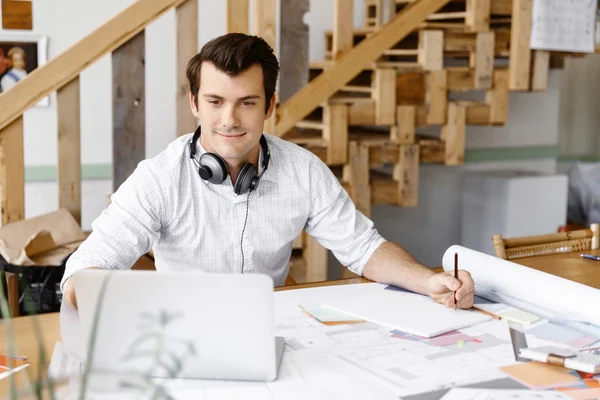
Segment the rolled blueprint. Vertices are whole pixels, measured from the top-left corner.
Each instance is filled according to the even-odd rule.
[[[454,271],[454,253],[458,251],[458,268],[469,271],[475,283],[475,293],[483,297],[531,312],[543,318],[558,321],[573,321],[577,323],[589,323],[600,326],[600,290],[550,274],[527,267],[461,246],[454,245],[447,249],[443,257],[442,263],[444,271]]]

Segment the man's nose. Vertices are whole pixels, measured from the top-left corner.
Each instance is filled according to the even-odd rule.
[[[234,106],[227,106],[223,108],[221,119],[221,127],[224,129],[231,129],[235,128],[239,126],[239,120]]]

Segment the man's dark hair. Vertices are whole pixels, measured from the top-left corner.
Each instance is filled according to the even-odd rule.
[[[218,69],[232,76],[240,74],[255,64],[261,64],[263,73],[263,84],[266,98],[265,113],[268,111],[271,99],[274,95],[279,71],[279,63],[272,49],[265,40],[259,37],[238,33],[230,33],[213,39],[204,45],[199,53],[190,60],[187,66],[186,74],[195,103],[198,105],[198,93],[200,85],[200,75],[202,62],[210,62]]]

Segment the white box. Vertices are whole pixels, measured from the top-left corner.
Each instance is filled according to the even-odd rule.
[[[461,202],[461,244],[466,247],[495,256],[492,240],[492,234],[499,234],[507,238],[551,233],[555,233],[561,225],[566,224],[568,192],[568,176],[560,174],[545,174],[521,171],[487,171],[483,172],[469,172],[465,174],[462,186],[463,190]]]

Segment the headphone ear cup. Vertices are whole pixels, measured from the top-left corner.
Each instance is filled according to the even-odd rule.
[[[253,180],[256,179],[257,173],[256,169],[251,163],[246,163],[242,168],[239,173],[234,188],[234,192],[238,195],[242,194],[248,191],[251,187]]]
[[[227,166],[221,157],[213,153],[203,153],[199,160],[200,167],[199,168],[199,173],[202,179],[207,180],[214,184],[220,184],[227,178],[228,172]]]

